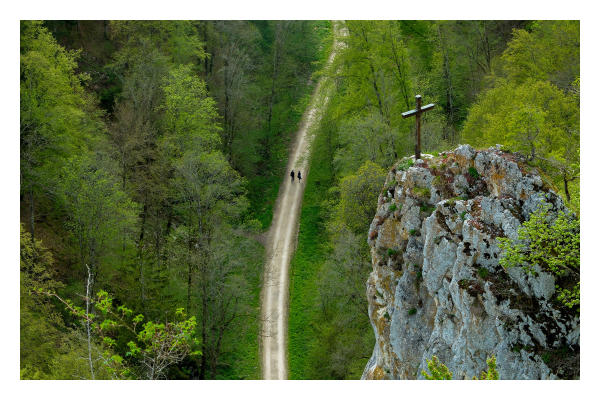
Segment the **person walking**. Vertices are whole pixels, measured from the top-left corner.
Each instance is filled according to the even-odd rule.
[[[291,180],[293,183],[294,179],[294,171],[292,169],[290,176],[291,176]]]
[[[297,174],[299,182],[300,184],[301,178],[301,173],[302,172],[298,171],[298,174]]]

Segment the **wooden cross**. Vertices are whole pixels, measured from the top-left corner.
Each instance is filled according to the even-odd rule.
[[[412,110],[402,113],[402,117],[405,118],[413,116],[417,117],[416,118],[416,139],[415,156],[415,160],[421,158],[420,133],[420,116],[421,114],[434,108],[434,104],[429,104],[421,108],[421,96],[417,94],[416,99],[416,109]]]

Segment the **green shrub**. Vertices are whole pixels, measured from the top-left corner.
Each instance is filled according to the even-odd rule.
[[[434,354],[431,360],[427,360],[427,365],[432,375],[427,374],[423,369],[421,372],[422,376],[423,376],[428,380],[452,380],[453,373],[442,363],[438,359]]]
[[[488,366],[488,372],[482,371],[479,380],[499,380],[499,374],[497,370],[496,369],[496,358],[494,354],[493,356],[492,356],[486,360],[486,362]],[[478,380],[477,376],[473,376],[472,380]]]
[[[551,224],[547,222],[551,205],[543,203],[518,230],[518,242],[507,238],[498,238],[499,247],[503,250],[499,262],[504,268],[520,266],[528,273],[535,273],[528,265],[537,264],[554,274],[556,277],[560,277],[568,271],[576,277],[578,281],[573,288],[569,289],[556,285],[558,296],[558,301],[569,308],[577,306],[577,312],[580,312],[580,220],[573,214],[566,215],[562,211],[558,213],[557,219]]]
[[[416,307],[415,309],[414,307],[412,308],[409,310],[408,309],[408,314],[411,315],[413,315],[417,313]]]
[[[407,159],[398,164],[397,169],[401,171],[407,170],[409,168],[414,165],[414,161],[411,159]]]
[[[390,316],[388,312],[386,311],[384,315],[384,317],[388,320],[390,320]]]
[[[463,221],[465,220],[465,216],[467,213],[467,211],[463,211],[460,215],[460,216]]]
[[[415,229],[410,229],[409,232],[410,235],[413,236],[416,234],[417,230]]]
[[[485,267],[482,267],[478,269],[478,273],[481,277],[485,279],[488,276],[489,272]]]
[[[480,175],[476,169],[477,168],[471,167],[469,167],[468,173],[475,179],[479,177],[480,177]]]
[[[391,248],[387,250],[387,254],[388,256],[392,256],[398,253],[393,249]]]
[[[393,212],[397,210],[397,207],[395,203],[393,203],[389,206],[388,210],[391,212]]]
[[[431,211],[435,210],[435,206],[427,204],[422,204],[424,205],[420,206],[420,211],[428,213],[433,212]]]
[[[452,380],[453,373],[442,363],[438,360],[436,356],[434,355],[431,360],[427,360],[427,365],[432,375],[427,374],[423,369],[420,373],[428,380]],[[499,374],[496,369],[496,358],[493,354],[491,357],[487,358],[486,362],[488,366],[488,372],[482,371],[480,377],[473,376],[472,380],[499,380]]]
[[[514,352],[518,352],[516,353],[520,352],[521,348],[522,350],[522,346],[518,345],[517,345],[513,347],[512,350]]]
[[[422,197],[429,198],[431,194],[429,188],[419,187],[420,186],[415,186],[413,189],[413,194],[414,192],[417,196]]]

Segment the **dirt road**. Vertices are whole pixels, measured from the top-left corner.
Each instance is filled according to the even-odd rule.
[[[267,240],[267,252],[268,256],[265,268],[265,282],[262,293],[262,309],[264,321],[262,350],[263,354],[263,379],[284,380],[288,377],[286,340],[289,303],[289,265],[292,254],[297,244],[298,218],[301,207],[305,183],[308,175],[307,162],[309,157],[308,132],[314,121],[315,112],[314,99],[319,93],[322,81],[319,81],[310,107],[306,110],[299,130],[296,134],[287,166],[284,180],[280,189],[274,212],[272,224],[269,230]],[[290,171],[302,172],[302,180],[295,179],[291,182]],[[328,61],[332,61],[335,53],[333,51]]]

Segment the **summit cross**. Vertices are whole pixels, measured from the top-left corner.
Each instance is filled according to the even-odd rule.
[[[434,104],[429,104],[421,108],[421,96],[417,94],[416,99],[416,109],[405,112],[401,114],[403,118],[414,116],[416,117],[416,139],[415,156],[415,160],[416,160],[421,158],[421,154],[420,137],[421,139],[420,131],[421,125],[420,116],[421,114],[434,108]]]

